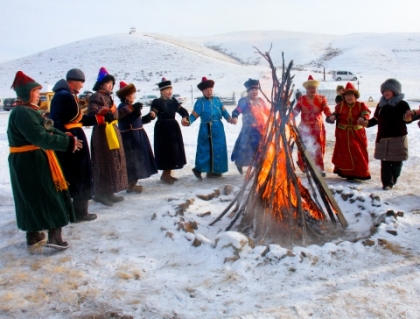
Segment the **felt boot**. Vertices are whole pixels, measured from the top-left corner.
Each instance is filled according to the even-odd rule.
[[[59,228],[57,228],[49,230],[48,235],[48,240],[46,246],[51,248],[63,250],[63,249],[67,249],[69,247],[68,243],[63,241],[62,239],[61,232],[61,227]]]

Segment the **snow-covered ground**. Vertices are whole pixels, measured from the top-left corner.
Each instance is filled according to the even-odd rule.
[[[91,201],[88,209],[99,216],[95,221],[69,225],[63,229],[63,236],[72,245],[68,250],[59,252],[46,248],[32,252],[26,249],[24,232],[17,230],[7,162],[8,146],[6,131],[9,112],[0,112],[0,288],[0,318],[7,318],[329,318],[418,318],[420,249],[417,243],[420,239],[420,178],[417,173],[420,162],[420,130],[416,124],[409,125],[410,158],[404,164],[402,176],[392,191],[382,191],[379,174],[379,162],[372,158],[376,127],[367,129],[372,179],[362,183],[350,183],[332,174],[331,158],[334,142],[334,125],[327,125],[326,179],[349,223],[347,232],[361,239],[348,241],[344,235],[321,245],[299,246],[289,249],[274,244],[269,247],[253,246],[239,232],[223,232],[230,220],[228,216],[212,227],[210,222],[223,211],[233,196],[224,189],[238,190],[244,180],[232,163],[223,178],[198,181],[191,172],[194,164],[198,124],[182,128],[188,164],[174,174],[180,179],[173,186],[160,183],[158,175],[139,182],[145,188],[141,195],[121,193],[126,199],[110,208]],[[143,45],[145,62],[137,62],[146,70],[166,70],[177,77],[194,75],[195,80],[179,81],[174,87],[186,92],[198,83],[201,75],[211,75],[226,93],[242,91],[246,78],[264,76],[264,90],[269,93],[269,71],[267,66],[241,66],[190,50],[180,49],[174,44],[139,35],[139,46]],[[99,66],[105,65],[110,72],[119,73],[117,80],[132,80],[145,94],[152,90],[159,77],[154,75],[150,83],[133,74],[135,55],[127,57],[130,41],[118,64],[114,60],[94,62],[98,55],[85,56],[91,47],[99,51],[102,41],[98,38],[50,50],[38,55],[0,65],[7,77],[1,79],[0,88],[5,89],[12,82],[15,70],[22,69],[36,79],[47,73],[57,80],[62,77],[67,69],[78,66],[76,62],[84,56],[83,68],[91,79],[84,88],[91,88]],[[376,68],[365,65],[362,57],[355,56],[352,61],[360,61],[353,70],[363,70],[365,87],[372,87],[372,93],[362,92],[362,98],[378,92],[380,84],[388,77],[384,70],[376,74]],[[402,81],[403,91],[414,97],[419,96],[417,74],[407,71],[407,78]],[[241,118],[237,126],[225,123],[229,155],[240,130]],[[307,78],[309,71],[296,71],[295,83],[298,87]],[[178,61],[162,59],[168,47],[180,57]],[[123,47],[127,36],[111,36],[115,47]],[[198,198],[213,193],[216,188],[221,194],[208,201]],[[47,61],[58,53],[63,65]],[[153,142],[153,123],[144,126]],[[390,209],[403,216],[383,216]],[[412,68],[418,68],[418,55],[412,58]],[[416,109],[419,103],[412,102],[411,106]],[[185,209],[182,213],[179,207],[183,203]]]

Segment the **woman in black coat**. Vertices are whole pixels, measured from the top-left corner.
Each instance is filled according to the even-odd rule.
[[[188,112],[176,99],[172,97],[172,83],[164,78],[158,85],[161,92],[161,97],[152,101],[151,109],[157,116],[157,120],[154,131],[154,148],[157,165],[159,170],[163,170],[160,180],[168,184],[173,184],[177,179],[171,175],[171,170],[176,169],[181,169],[186,163],[186,158],[183,139],[179,124],[175,119],[176,113],[180,114],[184,123],[189,116]]]
[[[136,90],[135,86],[131,83],[127,85],[127,83],[120,81],[120,90],[115,94],[120,98],[121,102],[118,107],[118,126],[122,137],[126,159],[128,183],[127,192],[131,192],[142,193],[143,187],[137,184],[138,179],[145,179],[158,172],[155,160],[148,136],[143,128],[143,124],[149,123],[156,115],[152,112],[142,117],[141,114],[142,104],[138,102],[134,104]]]
[[[407,128],[406,124],[411,122],[411,117],[406,115],[407,111],[411,112],[408,103],[403,100],[404,95],[401,91],[401,83],[395,79],[387,79],[381,86],[381,90],[382,96],[377,106],[373,117],[367,121],[359,120],[359,124],[368,127],[378,125],[374,157],[381,160],[381,179],[384,191],[392,188],[397,182],[398,177],[400,176],[403,164],[402,162],[408,159],[408,149]]]

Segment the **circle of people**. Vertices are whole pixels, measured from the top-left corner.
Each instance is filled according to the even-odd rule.
[[[243,124],[231,156],[239,172],[243,175],[243,167],[251,165],[258,149],[270,111],[263,99],[258,96],[259,80],[248,79],[244,84],[247,94],[238,101],[238,105],[230,115],[219,98],[213,95],[214,81],[204,77],[197,86],[203,95],[195,103],[191,115],[172,95],[172,82],[163,78],[158,85],[161,96],[152,101],[149,113],[142,115],[143,104],[135,101],[136,88],[134,84],[121,81],[117,93],[120,103],[117,108],[112,96],[116,79],[104,67],[100,69],[85,113],[78,95],[85,83],[85,74],[79,69],[72,69],[67,72],[66,79],[59,80],[53,88],[54,96],[51,102],[49,119],[40,113],[38,104],[42,86],[21,71],[17,72],[12,86],[20,102],[10,113],[7,134],[10,148],[9,165],[18,228],[26,232],[26,242],[28,249],[43,245],[57,249],[65,249],[70,246],[62,238],[62,227],[69,223],[95,220],[97,216],[88,212],[88,201],[92,199],[107,206],[123,201],[125,197],[114,194],[124,190],[128,193],[142,193],[143,187],[137,182],[161,171],[160,181],[172,186],[178,179],[172,174],[173,170],[182,169],[186,162],[183,139],[179,124],[175,118],[177,113],[182,117],[181,125],[189,126],[201,118],[197,142],[195,165],[192,171],[197,180],[202,180],[202,173],[206,173],[207,178],[218,178],[228,171],[227,149],[222,117],[230,124],[237,124],[239,114],[243,115]],[[403,99],[400,83],[394,79],[387,79],[381,86],[382,97],[371,119],[368,106],[357,100],[360,95],[350,82],[344,87],[338,87],[335,110],[331,112],[325,97],[316,93],[320,83],[311,76],[303,84],[307,94],[297,97],[297,103],[293,110],[294,117],[301,113],[301,120],[298,128],[307,148],[311,151],[316,164],[325,177],[324,162],[326,134],[322,113],[326,115],[328,123],[336,123],[336,141],[333,155],[334,173],[348,179],[370,179],[365,128],[378,125],[375,153],[375,158],[381,159],[381,177],[384,190],[393,188],[401,172],[402,162],[408,158],[407,126],[417,115]],[[154,153],[143,125],[156,120],[154,131]],[[83,126],[93,126],[91,138],[91,155]],[[303,169],[302,156],[298,154],[298,166]]]

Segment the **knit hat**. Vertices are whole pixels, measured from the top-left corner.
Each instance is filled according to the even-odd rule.
[[[208,88],[213,88],[215,83],[213,80],[209,80],[205,77],[202,77],[202,80],[197,86],[200,91],[202,91]]]
[[[133,83],[128,84],[123,81],[120,81],[120,88],[116,93],[116,94],[120,99],[122,101],[129,95],[130,95],[136,92],[136,89]]]
[[[17,71],[15,78],[11,87],[11,88],[15,90],[16,93],[18,98],[22,101],[22,103],[34,102],[36,101],[31,101],[32,96],[32,92],[36,89],[41,89],[42,87],[41,85],[21,71]]]
[[[67,72],[66,79],[68,81],[72,80],[75,81],[79,81],[84,83],[85,81],[85,77],[84,73],[80,69],[74,68]]]
[[[172,87],[171,83],[172,82],[163,77],[160,83],[157,84],[160,90],[161,91],[167,88],[171,88]]]
[[[306,90],[308,87],[315,86],[317,88],[320,84],[321,83],[317,80],[314,80],[312,76],[313,75],[309,75],[308,80],[303,83],[302,85]]]
[[[94,91],[98,91],[100,89],[101,85],[110,81],[114,82],[113,83],[114,86],[115,84],[115,80],[114,76],[110,75],[107,70],[103,67],[101,67],[99,72],[98,75],[97,80],[93,88]]]
[[[246,86],[247,91],[251,90],[252,89],[258,89],[259,87],[259,80],[255,80],[250,78],[244,83],[245,88]]]
[[[345,96],[347,94],[354,94],[357,100],[360,96],[359,91],[355,89],[353,85],[351,84],[353,83],[348,82],[346,85],[345,90],[342,94],[342,96]]]
[[[385,90],[389,90],[393,92],[395,96],[396,95],[400,95],[402,90],[401,84],[398,80],[391,78],[392,79],[387,79],[383,84],[382,82],[380,89],[382,94]]]

